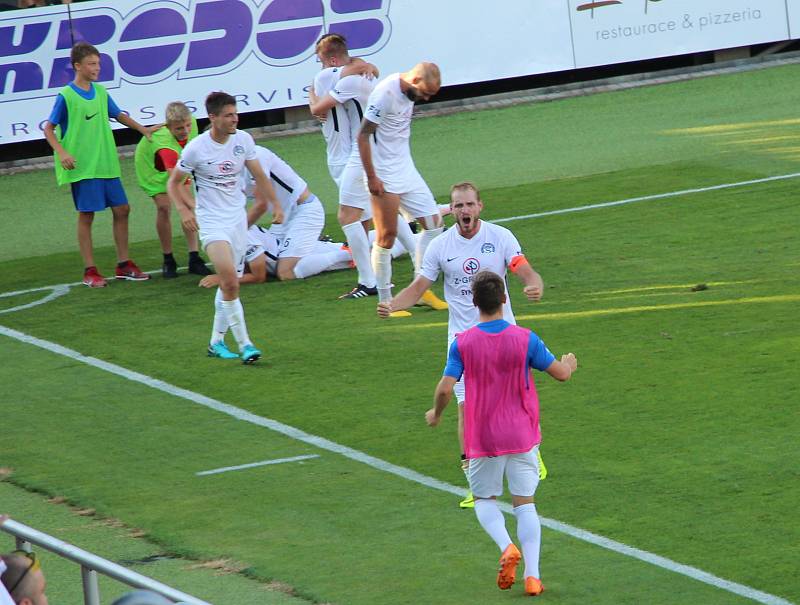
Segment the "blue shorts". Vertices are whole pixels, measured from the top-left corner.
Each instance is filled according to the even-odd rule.
[[[109,207],[127,205],[128,201],[120,179],[116,178],[105,179],[101,178],[86,179],[71,183],[72,194],[75,207],[79,212],[96,212],[104,210]]]

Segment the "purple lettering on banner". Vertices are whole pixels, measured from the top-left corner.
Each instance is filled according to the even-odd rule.
[[[71,22],[67,19],[61,21],[56,50],[71,49],[73,41],[77,42],[83,40],[97,46],[109,41],[116,31],[116,26],[112,17],[105,15],[100,15],[88,17],[73,18]]]
[[[349,50],[356,50],[369,47],[378,42],[383,34],[384,28],[383,23],[375,19],[366,19],[368,20],[355,21],[332,24],[330,28],[330,33],[336,33],[346,37]]]
[[[119,64],[123,71],[135,77],[144,77],[159,74],[163,72],[178,60],[183,50],[184,43],[157,45],[157,37],[183,35],[187,33],[187,25],[182,15],[174,10],[166,8],[157,8],[140,14],[127,25],[119,40],[123,42],[154,39],[144,48],[120,51],[118,55]]]
[[[36,50],[44,41],[50,31],[51,23],[30,23],[22,26],[22,36],[19,45],[14,45],[13,39],[16,27],[14,26],[0,27],[0,56],[4,57],[29,53]]]
[[[224,30],[225,36],[209,40],[191,41],[187,63],[187,71],[201,70],[223,66],[233,62],[247,46],[252,30],[252,15],[247,5],[238,0],[218,0],[197,4],[192,33]]]
[[[331,7],[333,11],[340,14],[347,13],[361,12],[369,10],[377,10],[382,8],[383,0],[332,0]]]
[[[12,64],[0,65],[0,94],[6,92],[6,86],[10,73],[14,73],[14,85],[11,92],[20,92],[40,89],[43,84],[43,74],[41,68],[38,64],[30,62],[23,62]]]
[[[319,19],[319,25],[291,28],[290,22],[285,30],[259,33],[256,38],[259,49],[268,57],[276,59],[285,59],[301,54],[314,44],[321,34],[324,14],[324,8],[320,0],[276,0],[268,6],[259,19],[259,24],[288,22],[300,19]]]

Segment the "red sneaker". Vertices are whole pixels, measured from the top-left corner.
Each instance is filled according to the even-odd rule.
[[[103,276],[97,271],[96,267],[93,266],[86,269],[84,275],[82,283],[92,288],[96,288],[105,287],[107,284],[107,282]]]
[[[118,265],[115,271],[115,278],[120,279],[138,281],[143,281],[152,278],[149,274],[142,272],[134,262],[128,259],[122,267]]]

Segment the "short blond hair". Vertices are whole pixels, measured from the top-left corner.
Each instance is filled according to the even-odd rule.
[[[192,118],[192,112],[185,103],[179,101],[175,101],[170,103],[166,106],[165,115],[165,121],[168,123],[173,123],[184,122]]]
[[[477,201],[481,201],[480,193],[476,185],[469,181],[464,181],[455,184],[451,187],[450,194],[451,200],[453,194],[457,191],[474,191]]]

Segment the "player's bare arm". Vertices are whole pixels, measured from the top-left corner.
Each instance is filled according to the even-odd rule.
[[[151,140],[153,132],[165,125],[162,123],[148,127],[146,127],[140,124],[126,113],[122,112],[117,116],[116,121],[126,126],[127,127],[137,131],[148,140]]]
[[[449,376],[443,376],[437,386],[434,395],[434,407],[428,410],[425,415],[426,421],[429,426],[434,427],[438,425],[441,419],[441,415],[451,400],[456,379]]]
[[[310,91],[309,96],[309,105],[312,115],[321,121],[325,121],[328,111],[336,105],[337,101],[329,94],[327,94],[321,98],[313,95],[313,91]]]
[[[524,256],[514,258],[519,260],[516,266],[511,266],[512,270],[517,276],[523,284],[523,292],[529,301],[540,301],[543,295],[543,281],[541,277],[524,258]]]
[[[200,230],[196,219],[194,201],[191,196],[189,190],[184,184],[189,175],[176,167],[171,170],[167,184],[167,191],[169,196],[174,202],[177,210],[181,217],[182,227],[188,231],[195,232]]]
[[[359,58],[351,58],[350,62],[342,69],[340,76],[342,78],[353,75],[362,75],[371,78],[375,78],[379,77],[379,70],[375,65],[367,62]]]
[[[256,160],[247,160],[245,163],[255,181],[254,202],[248,210],[248,227],[256,223],[261,216],[271,207],[273,219],[274,223],[283,223],[283,211],[269,179],[266,175],[260,163]]]
[[[424,292],[429,289],[433,282],[424,276],[420,275],[415,278],[413,282],[390,301],[378,303],[377,312],[379,317],[384,318],[388,318],[391,313],[395,311],[407,309],[417,303]]]
[[[44,135],[46,140],[53,150],[58,156],[60,162],[63,168],[67,170],[71,170],[75,168],[75,159],[61,144],[58,140],[55,134],[55,125],[48,121],[46,121],[44,129]]]
[[[358,135],[358,146],[363,166],[367,177],[369,190],[372,195],[379,197],[384,194],[384,189],[382,181],[377,177],[374,166],[369,138],[375,134],[379,125],[365,118],[362,122],[361,128]]]
[[[573,353],[569,353],[562,356],[560,360],[554,360],[546,370],[547,373],[555,379],[563,382],[568,380],[577,369],[577,359]]]

